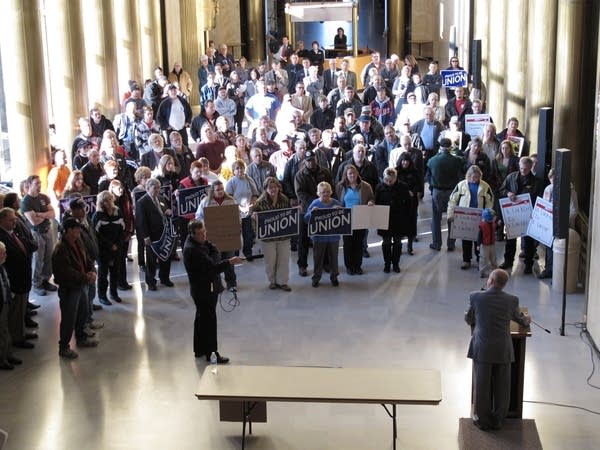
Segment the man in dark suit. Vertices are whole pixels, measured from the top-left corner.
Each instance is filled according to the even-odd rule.
[[[170,203],[163,197],[159,193],[161,182],[155,178],[150,178],[146,183],[146,189],[147,193],[136,202],[136,220],[139,232],[138,239],[143,239],[145,244],[145,281],[149,290],[153,291],[157,291],[157,283],[155,277],[158,262],[159,274],[160,283],[169,287],[175,286],[170,279],[170,275],[171,257],[165,261],[159,260],[151,246],[152,242],[160,241],[165,225],[165,216],[171,215]]]
[[[163,139],[161,135],[156,133],[152,133],[148,139],[148,143],[152,151],[146,153],[142,155],[141,160],[141,165],[153,170],[157,167],[160,160],[162,156],[166,154],[172,156],[177,166],[178,161],[173,150],[169,148],[165,148]]]
[[[208,362],[213,351],[216,355],[218,364],[226,363],[230,360],[217,352],[217,331],[216,308],[218,296],[223,289],[220,273],[243,261],[239,256],[221,260],[221,252],[211,243],[206,240],[206,230],[202,221],[192,220],[188,226],[189,234],[184,245],[183,254],[184,263],[189,280],[191,296],[196,306],[196,312],[194,324],[194,342],[193,346],[196,359],[205,356]]]
[[[332,58],[328,60],[329,68],[323,71],[323,81],[324,85],[323,90],[323,94],[326,95],[333,89],[337,87],[337,80],[336,59]]]
[[[464,320],[472,327],[472,336],[467,355],[473,360],[475,393],[474,424],[484,431],[490,429],[500,429],[508,411],[510,399],[510,377],[511,363],[514,359],[514,352],[510,334],[510,321],[513,320],[524,327],[528,327],[532,318],[520,312],[518,298],[503,291],[508,279],[508,273],[501,269],[496,269],[490,275],[487,281],[487,290],[470,293],[470,304]]]
[[[18,228],[19,222],[15,210],[9,207],[0,209],[0,241],[5,244],[7,256],[7,263],[5,267],[10,285],[10,289],[13,296],[8,313],[8,323],[12,341],[14,346],[22,348],[31,348],[35,346],[25,339],[37,339],[37,334],[25,332],[25,322],[29,293],[32,287],[32,253],[37,250],[37,244],[22,222]]]

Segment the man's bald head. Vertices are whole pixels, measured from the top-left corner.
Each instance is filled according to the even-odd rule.
[[[505,270],[499,269],[494,269],[490,274],[487,283],[488,287],[494,287],[498,289],[503,289],[507,283],[509,278],[508,274]]]

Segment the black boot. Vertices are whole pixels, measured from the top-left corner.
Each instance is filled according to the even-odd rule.
[[[409,255],[413,255],[414,254],[413,249],[413,238],[409,236],[407,246],[407,251]]]

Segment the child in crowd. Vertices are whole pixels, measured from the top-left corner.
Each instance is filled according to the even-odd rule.
[[[493,269],[497,268],[495,247],[496,239],[496,223],[494,210],[487,208],[482,211],[482,219],[479,225],[479,236],[478,240],[480,247],[481,257],[479,262],[480,278],[487,278]]]
[[[335,287],[339,286],[338,277],[339,272],[338,263],[338,259],[339,235],[329,235],[325,236],[312,236],[313,244],[313,251],[314,271],[312,279],[312,286],[318,288],[327,254],[328,259],[331,284]],[[317,192],[318,198],[312,201],[304,218],[306,223],[310,223],[310,220],[312,211],[321,208],[338,208],[342,207],[341,203],[332,197],[332,188],[330,184],[326,182],[320,182],[317,187]]]

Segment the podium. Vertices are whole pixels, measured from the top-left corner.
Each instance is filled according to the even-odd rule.
[[[510,331],[514,352],[515,359],[511,364],[511,384],[509,409],[507,414],[507,418],[522,418],[524,374],[526,350],[526,339],[532,335],[530,327],[523,327],[514,321],[510,321]],[[473,381],[474,379],[474,374],[472,370],[472,385],[471,408],[471,414],[474,410],[475,390]],[[520,307],[521,313],[528,313],[528,307]]]
[[[511,363],[511,386],[510,403],[507,418],[522,418],[523,400],[524,372],[526,351],[526,339],[531,336],[531,331],[530,327],[525,328],[511,320],[511,336],[515,357],[515,361]],[[528,313],[528,307],[520,307],[522,313]]]

